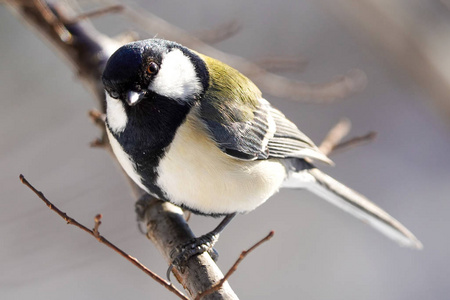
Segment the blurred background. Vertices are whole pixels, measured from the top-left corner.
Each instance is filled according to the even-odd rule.
[[[175,25],[194,33],[234,20],[242,23],[242,29],[237,35],[215,45],[218,49],[247,58],[279,56],[300,57],[308,62],[303,73],[287,73],[288,77],[308,82],[324,82],[353,68],[361,69],[367,74],[368,86],[361,93],[332,104],[307,104],[274,98],[269,99],[318,144],[341,117],[348,117],[354,125],[350,136],[362,135],[374,129],[379,135],[373,143],[332,155],[337,167],[323,167],[326,172],[370,198],[407,226],[425,244],[422,251],[401,248],[362,223],[311,194],[301,191],[283,190],[255,211],[238,217],[227,227],[216,247],[221,255],[218,264],[225,273],[239,254],[271,230],[275,230],[275,237],[251,254],[230,279],[231,286],[241,299],[417,299],[447,299],[450,292],[450,243],[448,231],[450,227],[450,158],[450,48],[450,12],[446,1],[381,1],[321,0],[283,1],[237,0],[214,3],[207,1],[142,1],[139,5]],[[86,113],[95,106],[94,100],[71,71],[43,40],[21,22],[4,6],[0,6],[0,93],[2,108],[0,114],[0,299],[171,299],[175,297],[116,254],[73,226],[67,226],[18,180],[21,173],[65,212],[91,228],[95,214],[103,213],[101,234],[158,273],[165,274],[167,266],[155,248],[137,229],[133,198],[118,166],[105,151],[88,147],[100,132],[89,120]],[[95,19],[94,23],[101,31],[114,35],[137,27],[118,14]],[[207,232],[218,223],[217,219],[193,216],[189,224],[197,235]]]

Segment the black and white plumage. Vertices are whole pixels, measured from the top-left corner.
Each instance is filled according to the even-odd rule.
[[[206,215],[225,215],[248,212],[259,206],[282,187],[307,189],[369,224],[403,245],[421,248],[421,244],[410,231],[381,209],[364,197],[323,173],[312,165],[311,161],[331,162],[298,127],[263,98],[259,90],[250,80],[234,69],[218,61],[188,49],[176,43],[158,39],[152,39],[132,43],[122,47],[109,59],[103,75],[107,105],[107,130],[112,148],[124,170],[140,187],[156,197]]]

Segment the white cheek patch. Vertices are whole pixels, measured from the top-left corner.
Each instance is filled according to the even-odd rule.
[[[192,97],[192,96],[200,93],[203,88],[199,80],[192,61],[186,56],[185,56],[181,50],[175,49],[168,53],[164,56],[158,73],[149,86],[149,89],[160,95],[177,100],[181,100]]]
[[[123,102],[117,99],[110,97],[106,92],[106,99],[107,107],[106,111],[108,126],[116,133],[120,133],[124,131],[126,126],[128,122],[128,118],[126,114]]]

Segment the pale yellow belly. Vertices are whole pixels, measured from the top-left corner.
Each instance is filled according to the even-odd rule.
[[[225,154],[202,131],[206,129],[189,115],[187,120],[179,129],[166,155],[160,162],[158,169],[158,185],[167,193],[170,200],[176,204],[181,204],[204,213],[223,213],[244,212],[252,210],[264,202],[278,190],[287,175],[284,166],[276,159],[252,161],[245,161],[236,159]]]

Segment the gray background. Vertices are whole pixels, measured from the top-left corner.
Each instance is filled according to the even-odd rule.
[[[422,252],[402,248],[361,223],[307,192],[283,190],[254,212],[238,217],[225,231],[216,247],[221,254],[218,264],[225,272],[243,250],[273,229],[276,233],[275,237],[247,258],[229,282],[241,299],[443,299],[449,298],[449,240],[450,148],[449,127],[427,100],[429,96],[379,54],[353,36],[316,1],[279,1],[235,0],[212,4],[208,1],[151,1],[145,7],[163,18],[192,32],[211,27],[235,18],[243,23],[243,31],[236,36],[215,46],[219,49],[250,58],[275,55],[301,55],[310,61],[305,73],[290,76],[310,82],[323,82],[352,68],[360,68],[368,74],[369,84],[365,91],[346,100],[330,105],[300,104],[278,99],[269,99],[317,143],[341,117],[349,117],[353,123],[352,135],[364,134],[372,129],[378,131],[379,137],[374,143],[332,156],[337,167],[323,169],[333,176],[368,196],[402,222],[420,238],[425,247]],[[119,168],[104,151],[89,148],[88,144],[99,134],[87,117],[87,111],[94,107],[94,102],[75,76],[34,32],[27,29],[4,7],[0,7],[0,93],[2,108],[0,112],[0,299],[174,299],[172,295],[119,256],[76,228],[66,225],[18,181],[21,172],[63,210],[85,224],[92,226],[94,214],[103,213],[101,233],[159,274],[164,274],[167,267],[154,247],[137,231],[133,199]],[[219,220],[194,216],[190,224],[198,235],[210,230]],[[95,21],[100,28],[114,34],[121,33],[115,16],[108,16]]]

